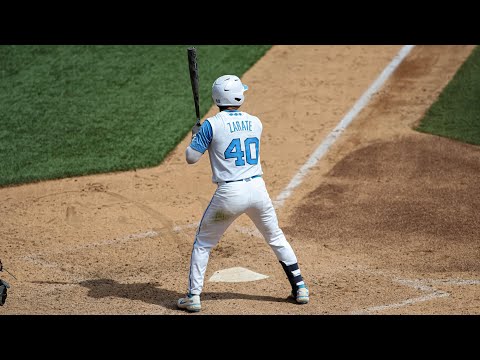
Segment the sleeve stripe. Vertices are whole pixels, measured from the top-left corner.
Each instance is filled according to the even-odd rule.
[[[205,120],[202,124],[200,130],[197,134],[192,142],[191,141],[190,147],[195,150],[200,152],[203,154],[207,149],[212,140],[213,136],[212,126],[208,120]]]

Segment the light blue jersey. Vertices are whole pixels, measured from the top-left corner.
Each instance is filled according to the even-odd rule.
[[[208,150],[212,172],[212,180],[214,183],[239,180],[263,174],[260,161],[260,141],[263,127],[261,122],[258,118],[247,113],[236,110],[225,110],[212,117],[206,119],[203,123],[200,130],[190,145],[191,148],[202,153]]]

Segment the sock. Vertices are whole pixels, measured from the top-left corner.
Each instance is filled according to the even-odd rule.
[[[292,288],[292,292],[295,293],[299,289],[297,288],[305,287],[305,284],[301,275],[298,263],[292,264],[287,266],[284,262],[280,261],[281,264],[286,274]]]

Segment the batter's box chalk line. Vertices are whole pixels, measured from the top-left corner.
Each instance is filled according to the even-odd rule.
[[[162,235],[160,231],[149,230],[144,232],[132,234],[123,237],[79,245],[63,246],[65,247],[48,254],[53,254],[58,255],[81,250],[106,246],[122,244],[134,241],[137,241],[149,238],[161,237]],[[38,266],[49,268],[62,268],[58,263],[46,260],[42,258],[46,253],[44,252],[39,252],[28,254],[22,257],[22,260],[33,263]],[[263,238],[259,231],[255,228],[238,225],[234,225],[233,229],[243,234]],[[173,227],[172,231],[177,232],[181,232],[185,230],[198,228],[199,223],[192,223],[190,224],[178,225]]]
[[[451,296],[449,292],[444,291],[434,288],[431,284],[446,285],[480,285],[480,280],[454,279],[406,279],[394,277],[390,280],[426,293],[425,295],[406,299],[398,302],[369,307],[360,310],[356,310],[351,312],[352,315],[357,315],[374,313],[415,304],[418,303]],[[376,272],[370,271],[370,272],[381,275],[386,275],[382,272]]]

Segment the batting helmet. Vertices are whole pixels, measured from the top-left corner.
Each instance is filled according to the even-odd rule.
[[[244,101],[244,97],[243,93],[248,89],[248,86],[242,83],[238,77],[234,75],[224,75],[215,80],[212,86],[212,98],[214,103],[218,106],[238,106],[242,105]]]

